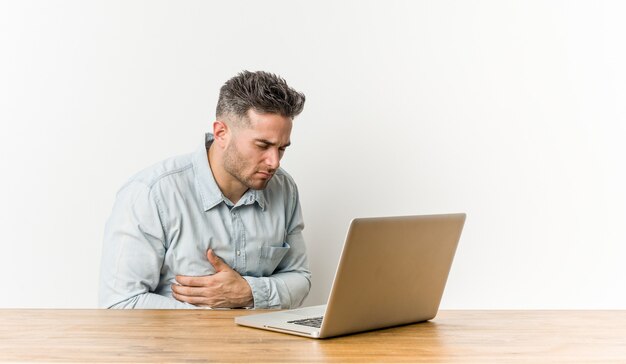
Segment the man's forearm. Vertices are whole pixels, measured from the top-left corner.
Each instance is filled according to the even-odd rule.
[[[297,272],[281,272],[268,277],[256,277],[244,276],[250,285],[253,294],[254,302],[254,308],[281,308],[286,309],[299,307],[307,296],[310,290],[311,284],[310,279],[308,274]]]

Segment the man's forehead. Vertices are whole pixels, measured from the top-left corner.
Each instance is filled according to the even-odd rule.
[[[247,129],[248,133],[255,138],[260,138],[275,141],[280,139],[285,143],[284,139],[289,139],[292,125],[292,120],[279,114],[273,114],[270,113],[266,114],[262,114],[252,115],[247,126],[243,129]]]
[[[235,133],[249,140],[267,143],[267,144],[286,145],[290,144],[290,140],[291,128],[279,127],[263,124],[250,124],[250,125],[242,127]]]

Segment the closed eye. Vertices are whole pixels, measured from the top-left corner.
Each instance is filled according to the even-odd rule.
[[[277,145],[277,144],[264,140],[255,140],[255,145],[259,148],[263,150],[265,150],[269,148]],[[278,148],[281,152],[284,152],[291,144],[290,142]]]
[[[270,146],[268,144],[262,143],[257,143],[256,146],[262,149],[266,149]]]

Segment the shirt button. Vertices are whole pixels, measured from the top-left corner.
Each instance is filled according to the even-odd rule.
[[[237,250],[236,253],[237,256],[240,256],[241,253],[240,250]]]

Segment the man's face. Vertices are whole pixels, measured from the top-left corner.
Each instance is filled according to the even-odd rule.
[[[231,138],[224,152],[224,169],[235,179],[250,189],[259,190],[264,189],[280,165],[280,161],[286,148],[290,145],[290,135],[292,127],[292,119],[276,114],[261,114],[249,109],[248,114],[250,121],[250,126],[233,126]]]

